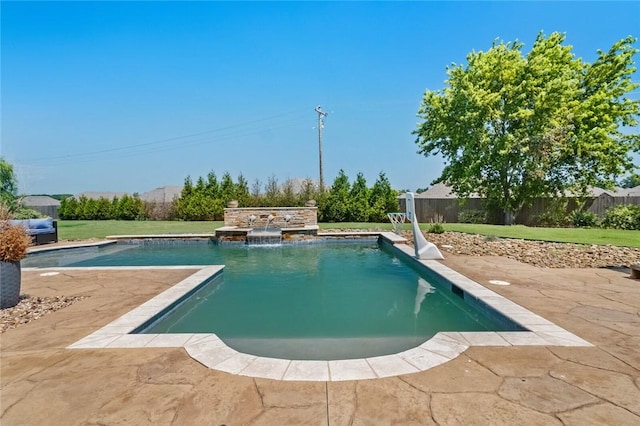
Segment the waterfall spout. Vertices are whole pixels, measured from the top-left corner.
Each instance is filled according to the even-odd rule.
[[[267,218],[267,221],[264,229],[266,232],[268,228],[270,223],[272,222],[275,217],[274,216],[270,214]]]

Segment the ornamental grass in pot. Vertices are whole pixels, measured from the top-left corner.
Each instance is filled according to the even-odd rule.
[[[0,221],[0,307],[2,309],[14,306],[18,303],[20,294],[21,278],[20,260],[27,256],[27,249],[31,243],[31,239],[24,227],[20,225],[11,224],[5,215]]]

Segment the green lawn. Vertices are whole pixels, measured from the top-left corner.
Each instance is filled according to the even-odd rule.
[[[588,244],[609,244],[619,246],[640,247],[640,231],[629,231],[606,229],[561,228],[548,228],[528,227],[519,225],[511,226],[446,223],[444,227],[447,231],[451,231],[494,236],[499,237]],[[58,220],[59,238],[65,240],[80,240],[96,238],[104,238],[109,235],[177,234],[178,233],[213,233],[216,228],[223,226],[223,222],[202,221],[198,222],[166,221],[76,221]],[[320,229],[392,230],[392,226],[388,223],[319,223]],[[427,230],[430,225],[421,223],[421,229]],[[409,230],[411,225],[405,224],[403,229]]]
[[[610,229],[565,228],[554,228],[528,227],[521,225],[506,226],[496,225],[481,225],[456,223],[454,224],[444,224],[446,231],[452,231],[510,238],[516,238],[560,242],[567,242],[584,244],[613,245],[617,246],[640,247],[640,231],[633,231]]]
[[[58,229],[59,239],[74,240],[78,240],[96,238],[104,238],[110,235],[136,235],[159,234],[200,233],[213,233],[216,228],[223,226],[223,222],[201,221],[186,222],[184,221],[127,221],[105,220],[99,221],[77,220],[58,220]]]

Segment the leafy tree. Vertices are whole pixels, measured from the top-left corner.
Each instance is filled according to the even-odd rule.
[[[249,206],[262,206],[262,194],[261,196],[262,188],[262,182],[256,178],[251,186]]]
[[[241,172],[238,177],[235,189],[236,198],[239,202],[239,206],[246,207],[248,204],[250,196],[248,184],[247,180],[246,180]]]
[[[633,188],[637,186],[640,186],[640,175],[636,174],[637,175],[632,175],[628,176],[621,181],[620,183],[620,187],[625,188]]]
[[[632,205],[621,204],[612,207],[606,210],[602,222],[602,226],[605,228],[632,230],[640,230],[640,206],[636,205]]]
[[[79,219],[86,220],[93,220],[97,215],[97,200],[83,196],[81,196],[79,202],[81,208],[80,215]]]
[[[349,213],[349,221],[358,222],[368,222],[370,210],[369,201],[369,190],[365,179],[363,173],[358,173],[356,179],[351,188],[349,195],[350,200]]]
[[[339,222],[350,221],[387,221],[386,213],[398,210],[398,192],[392,189],[386,175],[381,172],[374,186],[369,190],[363,174],[359,172],[352,186],[342,169],[331,187],[321,193],[312,179],[303,180],[299,193],[295,193],[295,182],[289,179],[279,186],[275,174],[268,178],[264,195],[261,194],[262,183],[256,178],[249,193],[248,183],[241,173],[238,178],[238,183],[234,184],[229,173],[225,173],[218,187],[218,198],[210,197],[211,183],[216,181],[214,172],[209,173],[206,179],[198,178],[194,187],[190,177],[186,177],[184,187],[180,197],[173,201],[171,216],[181,220],[222,220],[225,206],[229,198],[221,198],[226,194],[230,194],[245,206],[263,206],[270,207],[303,205],[309,200],[316,200],[319,221]],[[149,207],[142,204],[139,210],[133,208],[126,210],[138,213],[132,218],[152,217]],[[114,199],[113,204],[116,217],[123,219],[121,211],[123,200]],[[103,208],[96,209],[92,206],[92,214],[102,215]],[[140,200],[134,193],[133,201]],[[62,211],[73,209],[62,206]]]
[[[298,197],[300,201],[300,205],[304,205],[307,201],[316,199],[318,195],[318,190],[317,192],[316,186],[313,180],[307,177],[302,183],[300,193],[299,191]]]
[[[95,215],[90,219],[95,220],[103,220],[112,219],[113,215],[112,202],[106,198],[100,197],[95,204]]]
[[[278,198],[280,194],[280,191],[277,178],[272,174],[268,179],[265,188],[265,193],[264,202],[266,206],[276,206]]]
[[[18,186],[16,177],[13,169],[13,165],[6,161],[4,158],[0,157],[0,201],[8,207],[12,212],[17,206],[17,194]]]
[[[21,205],[16,211],[11,214],[14,219],[19,220],[39,218],[46,217],[38,211],[33,209],[27,208]]]
[[[197,180],[194,188],[194,192],[201,194],[206,194],[207,189],[207,185],[204,179],[201,175]]]
[[[181,199],[177,206],[177,213],[180,218],[184,220],[214,220],[218,208],[222,210],[221,202],[215,203],[217,201],[207,196],[202,192],[196,192],[187,198]]]
[[[488,206],[505,210],[505,223],[511,223],[521,208],[539,197],[559,196],[568,190],[584,195],[589,186],[612,187],[617,176],[635,168],[630,152],[640,151],[640,135],[620,132],[623,126],[637,126],[640,103],[625,96],[639,86],[630,79],[635,69],[632,58],[637,51],[632,46],[636,39],[628,37],[614,44],[608,52],[598,52],[599,57],[592,65],[573,56],[572,46],[564,46],[565,36],[556,32],[547,37],[540,32],[530,52],[524,57],[520,42],[495,42],[487,52],[471,52],[467,57],[467,65],[453,65],[447,68],[447,87],[440,91],[426,90],[418,113],[424,120],[414,132],[420,153],[426,156],[440,154],[445,158],[445,168],[436,182],[446,182],[462,198],[475,191],[488,200]]]
[[[115,219],[124,220],[135,220],[143,217],[144,211],[144,207],[142,202],[137,195],[131,196],[125,193],[115,204],[113,208],[115,217]]]
[[[287,179],[280,187],[280,195],[278,200],[278,204],[282,206],[296,206],[296,195],[294,189],[294,183],[291,179]]]
[[[392,212],[396,212],[399,210],[398,195],[397,191],[393,190],[385,173],[381,172],[380,173],[370,192],[370,196],[369,205],[371,206],[371,210],[369,220],[373,222],[384,222],[388,220],[387,213]]]
[[[205,186],[205,194],[212,198],[217,198],[220,194],[220,185],[218,182],[216,174],[212,171],[207,174],[207,180]]]
[[[236,190],[235,186],[229,174],[227,172],[219,184],[214,171],[208,173],[206,179],[199,177],[194,187],[189,176],[185,179],[185,183],[180,197],[174,201],[171,212],[178,218],[182,220],[221,220],[223,217],[223,211],[227,201],[233,198]],[[144,216],[143,210],[139,212],[138,217]],[[223,199],[224,194],[230,194],[227,199]],[[133,197],[136,202],[139,198]]]
[[[323,220],[330,222],[343,222],[348,219],[349,211],[349,201],[350,185],[348,177],[342,169],[340,171],[322,204],[323,216]]]
[[[186,176],[183,187],[181,192],[181,196],[182,198],[186,198],[192,194],[194,190],[192,180],[190,176]]]
[[[67,220],[78,220],[78,200],[74,197],[68,197],[61,200],[61,203],[58,209],[58,215],[60,219]]]
[[[219,196],[225,204],[229,201],[236,198],[235,191],[236,187],[231,176],[229,172],[224,172],[220,185],[220,192]]]

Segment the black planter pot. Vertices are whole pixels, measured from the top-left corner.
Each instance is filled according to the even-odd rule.
[[[20,261],[8,262],[0,261],[0,308],[6,308],[15,306],[18,303],[19,299],[21,284],[21,272]]]

